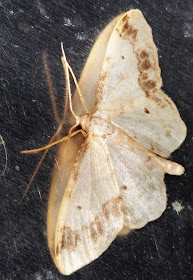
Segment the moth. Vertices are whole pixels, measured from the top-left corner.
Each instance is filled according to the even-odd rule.
[[[117,17],[106,27],[97,40],[89,56],[78,85],[83,97],[83,106],[80,101],[78,93],[74,93],[71,109],[74,114],[76,124],[70,132],[71,136],[70,141],[62,143],[58,153],[57,164],[54,171],[48,205],[47,230],[49,247],[54,261],[61,274],[69,275],[99,257],[109,246],[118,235],[127,234],[132,230],[144,227],[147,223],[160,217],[166,208],[167,198],[163,174],[182,175],[185,169],[180,165],[167,159],[173,151],[179,147],[186,137],[186,128],[173,101],[160,89],[162,85],[157,50],[152,37],[152,31],[140,10],[131,10]],[[64,67],[68,76],[69,66],[63,57]],[[75,130],[78,125],[82,128]]]

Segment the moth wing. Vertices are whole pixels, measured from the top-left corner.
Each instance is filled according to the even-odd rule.
[[[164,175],[165,171],[163,167],[157,159],[157,156],[150,153],[146,150],[130,145],[128,137],[123,133],[119,133],[114,137],[109,137],[106,144],[111,156],[111,160],[120,189],[122,200],[122,209],[124,213],[124,229],[137,229],[146,225],[147,223],[160,217],[165,209],[167,201],[166,189],[164,181]],[[172,164],[180,166],[175,163]]]
[[[53,259],[55,258],[55,236],[56,226],[60,208],[64,194],[70,175],[72,169],[78,152],[81,146],[85,139],[81,133],[76,135],[70,139],[69,148],[67,142],[63,142],[60,146],[57,157],[56,156],[55,164],[50,191],[49,196],[48,204],[47,223],[47,235],[48,243]],[[68,157],[66,162],[67,148],[68,150]]]
[[[68,275],[97,258],[105,251],[118,234],[123,226],[123,214],[121,208],[121,204],[120,191],[111,165],[109,162],[109,153],[102,139],[96,138],[88,137],[86,141],[82,146],[79,152],[68,182],[68,183],[60,209],[58,217],[55,240],[55,255],[54,259],[57,266],[61,273]]]
[[[101,33],[97,39],[89,55],[83,70],[79,81],[79,85],[80,89],[83,94],[87,107],[90,113],[93,114],[95,111],[95,94],[97,86],[99,75],[101,71],[104,58],[107,45],[111,34],[114,28],[118,21],[121,17],[121,15],[119,15],[111,21]],[[82,105],[78,94],[76,90],[73,96],[73,108],[75,112],[78,116],[85,114],[85,110]]]
[[[158,61],[158,56],[156,47],[153,41],[152,32],[150,27],[139,10],[131,10],[124,15],[119,21],[112,32],[107,48],[96,92],[96,105],[99,112],[108,116],[114,124],[121,128],[130,136],[135,139],[148,149],[161,156],[168,157],[183,141],[186,135],[186,127],[180,116],[176,107],[172,100],[160,90],[162,83]]]

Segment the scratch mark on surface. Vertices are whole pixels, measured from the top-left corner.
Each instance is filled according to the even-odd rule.
[[[134,252],[132,244],[130,243],[131,248],[132,252],[133,255],[135,260],[136,260],[136,254]]]
[[[10,58],[10,57],[7,52],[6,52],[4,47],[2,45],[1,48],[3,51],[3,52],[6,56],[9,62]],[[7,18],[10,22],[11,23],[10,19],[9,18],[8,16]],[[3,63],[3,65],[4,65],[4,64]]]
[[[151,257],[150,257],[153,261],[153,257],[150,244],[149,240],[147,240],[148,244],[148,247]]]
[[[1,142],[2,146],[3,144],[5,155],[5,164],[4,169],[0,175],[0,178],[2,175],[3,177],[5,173],[7,168],[8,157],[6,148],[5,143],[2,136],[0,134]]]
[[[14,239],[13,243],[14,241],[14,247],[15,245],[16,252],[18,252],[16,242]]]
[[[42,199],[41,193],[38,187],[37,188],[38,191],[41,201]]]
[[[162,263],[162,258],[160,253],[156,239],[153,227],[153,225],[151,225],[152,231],[153,236],[156,249],[158,253],[158,255]]]
[[[192,79],[192,76],[187,74],[188,73],[185,73],[181,71],[178,69],[177,68],[177,72],[178,72],[184,76],[189,78]],[[170,68],[173,69],[173,67]]]
[[[10,118],[10,122],[12,123],[13,122],[10,109],[9,106],[9,105],[5,92],[3,92],[6,103],[8,110]]]

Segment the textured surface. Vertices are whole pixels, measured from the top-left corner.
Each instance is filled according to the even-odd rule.
[[[109,1],[105,1],[59,1],[25,1],[0,1],[0,74],[1,78],[0,89],[0,133],[5,142],[8,156],[7,168],[5,174],[0,176],[1,199],[3,226],[1,226],[1,279],[132,279],[189,279],[193,272],[192,246],[193,242],[193,193],[192,189],[193,181],[192,174],[193,164],[192,160],[193,138],[193,109],[192,85],[193,41],[192,0],[182,1]],[[55,267],[48,250],[46,236],[46,212],[51,170],[53,166],[55,157],[54,149],[50,151],[25,200],[21,202],[21,197],[35,167],[41,155],[19,155],[18,151],[23,149],[39,147],[47,143],[55,130],[56,124],[53,119],[51,104],[43,73],[42,57],[43,51],[47,50],[55,88],[60,106],[63,106],[63,76],[60,58],[60,42],[63,41],[67,57],[77,76],[79,75],[96,37],[104,26],[118,14],[133,8],[139,8],[144,14],[153,31],[154,41],[158,48],[159,60],[165,92],[172,98],[188,128],[188,135],[182,146],[170,158],[186,167],[186,172],[182,177],[166,176],[168,200],[168,206],[162,217],[140,230],[135,231],[126,237],[117,239],[111,246],[98,260],[69,277],[62,276]],[[3,171],[5,160],[4,150],[1,144],[0,149],[0,171]],[[178,215],[171,205],[176,201],[180,202],[184,208]]]

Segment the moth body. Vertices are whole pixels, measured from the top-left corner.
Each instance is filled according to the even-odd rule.
[[[92,116],[86,115],[80,118],[80,120],[79,124],[85,132],[91,136],[96,137],[94,136],[105,137],[108,135],[112,135],[115,131],[115,128],[108,118],[102,115],[98,114],[93,114]]]

